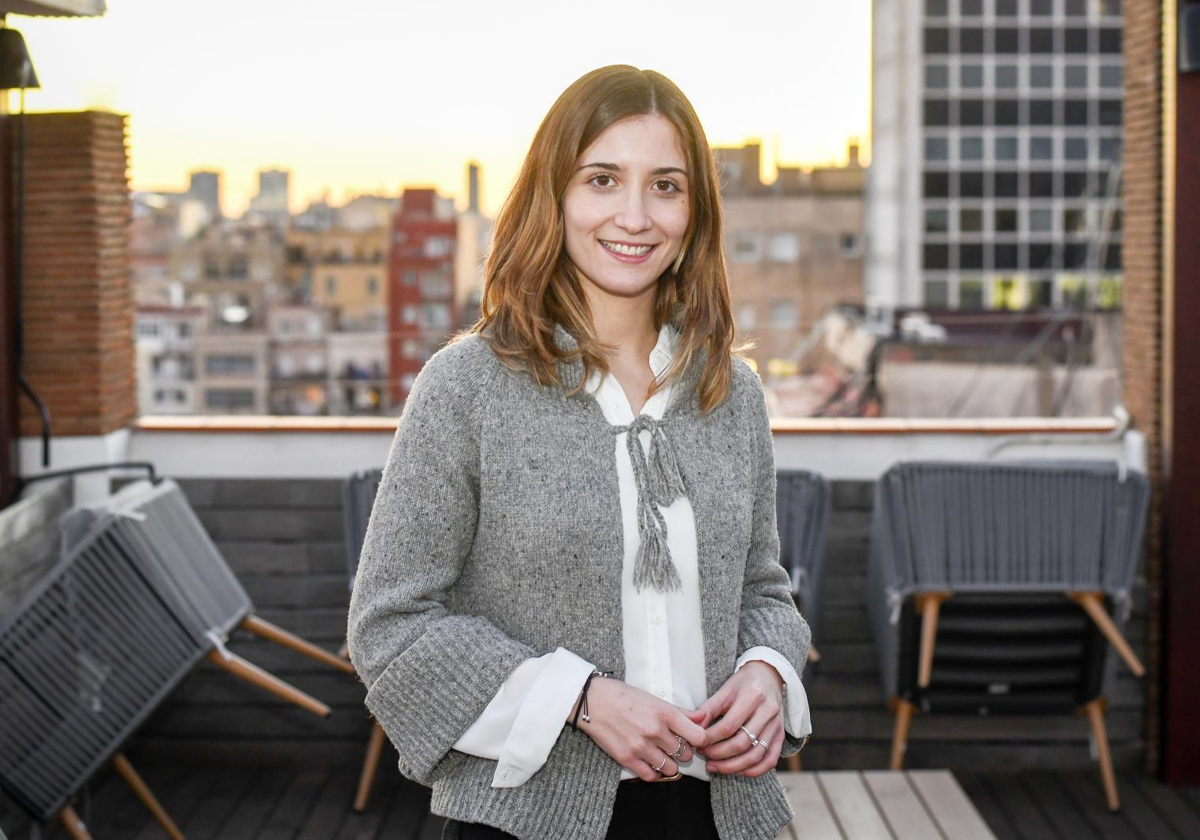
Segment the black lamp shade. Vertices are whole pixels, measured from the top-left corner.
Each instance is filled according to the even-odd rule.
[[[20,32],[6,28],[0,28],[0,89],[41,88],[24,40]]]

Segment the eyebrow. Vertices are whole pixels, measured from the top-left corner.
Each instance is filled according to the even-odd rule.
[[[619,172],[623,170],[618,164],[601,162],[594,162],[580,166],[577,172],[587,168],[593,167],[615,172]],[[684,169],[669,166],[667,167],[660,167],[652,170],[651,175],[657,175],[679,174],[686,177],[688,173]]]

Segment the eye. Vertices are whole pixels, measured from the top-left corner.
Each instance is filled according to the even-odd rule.
[[[674,181],[667,179],[660,179],[653,185],[661,191],[670,194],[682,191]]]
[[[588,183],[592,183],[601,188],[607,188],[608,184],[604,184],[598,183],[598,179],[604,179],[610,183],[614,180],[610,174],[602,172],[600,172],[588,179]]]

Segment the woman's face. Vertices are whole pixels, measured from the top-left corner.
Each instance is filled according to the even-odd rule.
[[[655,114],[624,119],[607,127],[581,155],[562,199],[566,251],[593,291],[621,297],[635,297],[653,289],[659,277],[672,266],[681,249],[689,220],[688,172],[675,129],[664,117]]]

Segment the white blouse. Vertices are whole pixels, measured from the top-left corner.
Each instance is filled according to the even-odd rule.
[[[624,542],[622,597],[625,681],[685,709],[695,709],[707,698],[697,559],[696,530],[690,501],[682,495],[667,507],[658,506],[667,524],[667,544],[682,585],[677,591],[661,593],[648,586],[639,592],[633,585],[634,560],[640,540],[637,525],[637,491],[625,433],[615,434],[615,451]],[[516,787],[528,780],[546,761],[593,665],[562,647],[551,653],[527,660],[513,671],[483,712],[455,743],[456,750],[498,761],[492,787]],[[752,659],[767,662],[779,672],[787,686],[785,729],[794,737],[812,733],[807,695],[797,673],[783,656],[771,648],[759,646],[747,650],[736,662],[737,669]],[[636,420],[627,397],[615,377],[593,372],[585,388],[593,394],[610,424],[624,426]],[[671,361],[678,333],[667,323],[648,359],[652,372],[659,377]],[[677,385],[674,381],[647,400],[641,412],[661,421]],[[683,774],[707,781],[704,758],[697,756],[679,768]],[[638,438],[648,454],[651,432],[643,429]],[[636,778],[634,772],[623,768],[622,779]]]

